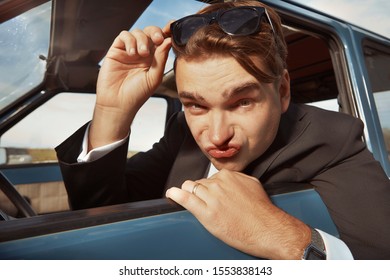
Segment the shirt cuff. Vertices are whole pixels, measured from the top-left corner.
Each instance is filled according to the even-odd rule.
[[[327,260],[352,260],[354,259],[352,255],[352,254],[347,246],[342,240],[324,232],[318,229],[316,229],[320,234],[324,242],[325,248],[326,248],[326,252]]]
[[[100,159],[101,158],[116,148],[120,146],[125,142],[127,138],[122,139],[104,146],[99,147],[92,150],[88,152],[88,137],[90,125],[89,124],[85,132],[82,144],[82,150],[77,159],[77,162],[81,163],[84,162],[89,162]]]

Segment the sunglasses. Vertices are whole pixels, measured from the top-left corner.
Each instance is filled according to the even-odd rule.
[[[241,7],[237,7],[225,10],[221,10],[207,14],[197,14],[188,16],[180,19],[172,23],[170,27],[173,41],[176,45],[181,46],[186,45],[191,36],[202,27],[216,22],[219,26],[226,34],[234,36],[243,36],[255,34],[260,31],[261,22],[264,16],[270,25],[270,26],[274,35],[275,33],[274,28],[268,14],[266,9],[264,7],[248,6],[243,6]]]

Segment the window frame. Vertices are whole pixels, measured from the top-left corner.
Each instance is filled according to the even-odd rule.
[[[380,118],[376,103],[374,88],[372,83],[371,74],[367,67],[366,54],[366,48],[376,50],[389,56],[390,59],[390,40],[382,41],[372,37],[364,36],[361,40],[361,45],[362,63],[365,67],[364,68],[364,72],[366,79],[367,89],[371,98],[370,100],[373,105],[371,111],[379,129],[376,130],[377,140],[378,144],[378,148],[381,152],[381,162],[386,162],[382,165],[385,165],[385,170],[388,171],[389,177],[390,179],[390,155],[387,149],[385,138],[383,131],[383,127]]]

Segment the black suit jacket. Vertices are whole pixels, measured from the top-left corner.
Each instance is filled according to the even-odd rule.
[[[249,165],[243,172],[256,177],[263,183],[268,193],[276,184],[302,182],[314,185],[327,207],[343,241],[349,246],[355,258],[372,259],[390,259],[390,182],[380,165],[366,148],[362,140],[363,125],[361,121],[345,114],[331,112],[304,105],[290,105],[289,110],[283,114],[275,141],[265,153]],[[183,114],[179,113],[169,121],[164,136],[150,151],[139,153],[127,160],[127,143],[98,160],[87,163],[76,163],[86,126],[80,129],[57,148],[57,153],[72,209],[86,208],[132,201],[162,198],[167,187],[180,186],[187,179],[195,180],[205,177],[208,171],[209,162],[195,143],[187,125]]]

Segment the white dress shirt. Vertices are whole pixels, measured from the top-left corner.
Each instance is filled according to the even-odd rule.
[[[325,244],[327,260],[352,260],[353,258],[352,254],[347,246],[342,240],[331,235],[318,229],[316,229],[320,234]],[[87,153],[88,147],[88,139],[89,125],[83,139],[82,147],[82,151],[77,159],[78,162],[88,162],[96,160],[102,157],[111,151],[118,147],[126,141],[126,138],[107,145],[92,150]],[[208,177],[210,177],[219,171],[210,162]]]

